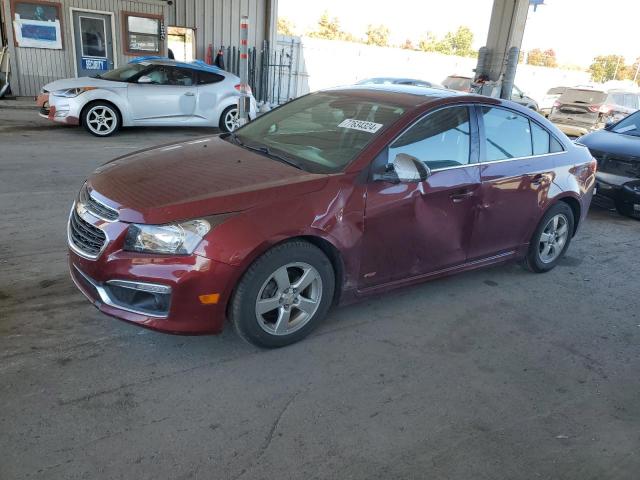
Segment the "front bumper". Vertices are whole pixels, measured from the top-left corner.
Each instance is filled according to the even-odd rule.
[[[46,93],[46,101],[42,94],[38,99],[38,104],[42,103],[40,110],[40,116],[56,122],[71,125],[80,125],[80,114],[83,105],[75,98],[57,97]]]
[[[226,306],[238,275],[238,268],[196,254],[175,256],[144,254],[122,250],[128,224],[117,221],[108,223],[84,211],[83,219],[106,233],[107,242],[96,258],[85,257],[69,237],[69,267],[71,277],[77,287],[102,313],[146,327],[170,333],[192,334],[219,333],[223,328],[226,315]]]
[[[640,190],[632,188],[639,183],[639,179],[631,179],[624,177],[608,174],[604,172],[597,172],[596,179],[597,195],[608,198],[615,202],[629,205],[631,208],[640,212]]]
[[[558,123],[554,122],[555,126],[568,136],[573,137],[579,137],[587,134],[594,131],[604,128],[604,124],[596,124],[592,126],[577,125]]]

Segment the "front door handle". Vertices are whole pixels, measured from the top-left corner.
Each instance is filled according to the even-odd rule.
[[[458,192],[450,195],[451,200],[455,203],[459,203],[465,200],[470,197],[474,194],[472,191],[461,191],[463,192]]]
[[[183,95],[188,96],[193,96],[196,95],[192,92],[187,92]]]

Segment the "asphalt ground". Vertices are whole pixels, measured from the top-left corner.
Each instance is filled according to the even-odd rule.
[[[33,111],[2,108],[0,112],[0,479],[259,479],[263,478],[348,479],[637,479],[640,474],[640,256],[640,222],[621,217],[612,211],[594,206],[563,262],[549,274],[535,275],[513,263],[431,282],[333,310],[323,325],[305,341],[280,350],[260,350],[241,341],[229,327],[221,336],[184,337],[151,332],[100,314],[74,287],[67,272],[65,223],[71,203],[84,178],[105,160],[143,147],[210,133],[207,129],[129,129],[110,139],[96,139],[80,129],[49,124]]]

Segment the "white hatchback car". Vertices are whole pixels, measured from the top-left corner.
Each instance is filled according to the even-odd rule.
[[[94,77],[86,77],[58,80],[44,86],[38,100],[40,115],[57,122],[74,125],[81,125],[93,135],[104,137],[114,134],[121,126],[203,126],[218,127],[224,131],[232,131],[238,126],[238,100],[240,96],[240,79],[235,75],[200,61],[186,63],[168,59],[147,57],[135,60],[122,67]],[[257,109],[255,98],[251,96],[250,119],[255,118]]]

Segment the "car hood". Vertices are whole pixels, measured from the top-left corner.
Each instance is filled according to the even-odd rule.
[[[140,151],[115,159],[96,170],[87,181],[92,196],[119,211],[119,217],[121,221],[159,224],[217,214],[241,211],[276,200],[285,200],[321,189],[327,182],[327,175],[309,173],[230,143],[216,136],[162,146]]]
[[[73,78],[57,80],[46,85],[42,88],[49,92],[73,88],[84,87],[111,88],[126,88],[128,84],[127,82],[110,81],[92,77],[82,77],[78,78]]]
[[[579,139],[579,143],[583,144],[594,151],[601,152],[624,157],[626,158],[633,157],[640,162],[640,137],[616,133],[606,130],[600,130],[587,134]]]

